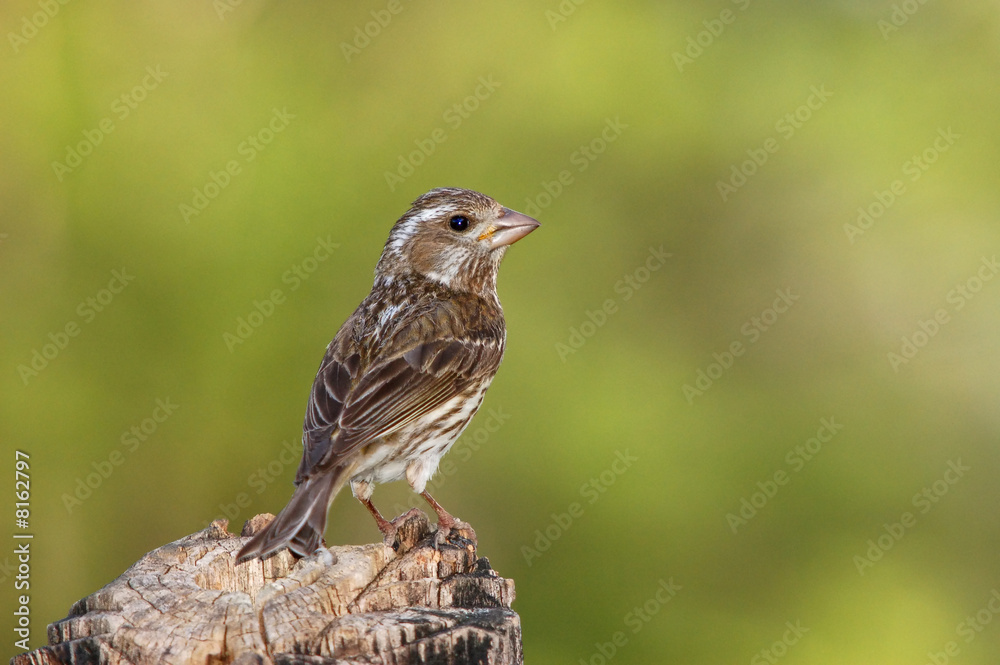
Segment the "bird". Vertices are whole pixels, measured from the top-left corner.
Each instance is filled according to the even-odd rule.
[[[485,194],[462,188],[436,188],[420,196],[394,224],[376,266],[372,289],[329,343],[310,391],[303,426],[303,455],[296,474],[294,494],[278,515],[238,551],[237,562],[265,557],[286,547],[295,557],[308,557],[320,547],[331,502],[346,483],[374,518],[386,544],[391,545],[404,515],[388,521],[370,501],[375,485],[405,479],[414,492],[422,496],[438,516],[434,547],[444,545],[455,530],[476,536],[471,526],[448,513],[425,489],[439,463],[478,410],[503,358],[507,330],[496,286],[499,266],[509,246],[541,226],[536,219],[503,206]]]

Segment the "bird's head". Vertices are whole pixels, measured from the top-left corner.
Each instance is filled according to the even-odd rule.
[[[539,221],[504,207],[490,197],[475,191],[456,188],[438,188],[430,191],[418,198],[392,229],[375,273],[389,277],[414,272],[454,290],[488,294],[495,293],[496,277],[500,262],[509,246],[539,226]]]

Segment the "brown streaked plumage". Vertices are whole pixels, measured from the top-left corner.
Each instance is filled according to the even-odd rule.
[[[404,478],[427,500],[438,515],[438,542],[443,542],[453,527],[469,528],[448,513],[424,490],[440,461],[477,411],[503,357],[506,329],[496,289],[497,269],[508,246],[537,228],[538,222],[470,189],[444,188],[427,192],[394,224],[376,269],[373,289],[342,327],[328,347],[312,387],[304,421],[303,456],[296,477],[296,490],[288,504],[267,528],[252,538],[239,553],[239,561],[264,556],[286,547],[298,556],[307,556],[319,547],[330,502],[348,481],[354,494],[371,512],[388,543],[394,537],[395,525],[380,515],[370,500],[374,485]]]

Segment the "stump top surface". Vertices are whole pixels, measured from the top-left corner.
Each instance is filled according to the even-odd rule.
[[[383,663],[521,663],[520,621],[510,607],[514,599],[514,583],[498,576],[485,558],[478,558],[471,541],[434,548],[433,532],[425,516],[419,513],[401,528],[395,549],[382,544],[330,547],[298,561],[286,549],[265,559],[236,564],[236,554],[250,536],[269,521],[265,514],[248,521],[241,536],[229,534],[227,520],[218,520],[205,529],[147,553],[114,581],[73,605],[67,617],[48,626],[49,645],[13,658],[12,665],[69,664],[142,665],[146,663],[372,664]]]

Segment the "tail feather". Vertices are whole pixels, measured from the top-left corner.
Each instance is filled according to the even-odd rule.
[[[284,547],[300,557],[309,556],[318,548],[325,529],[328,509],[332,499],[341,488],[346,480],[343,467],[337,467],[324,473],[308,478],[298,486],[288,503],[271,523],[249,541],[237,554],[237,561],[241,563],[255,557],[264,557]]]

